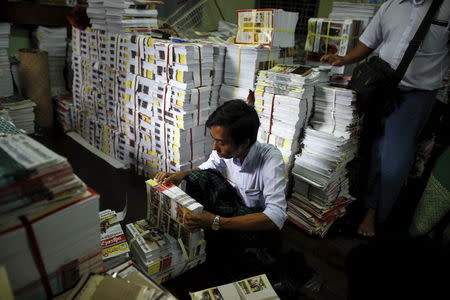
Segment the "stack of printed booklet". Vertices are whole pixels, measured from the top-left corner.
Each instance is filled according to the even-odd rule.
[[[13,79],[12,77],[8,52],[9,46],[9,40],[11,28],[11,23],[0,23],[0,83],[0,97],[5,97],[10,96],[14,94]]]
[[[294,185],[292,197],[288,203],[288,211],[289,219],[307,231],[323,237],[337,218],[345,214],[345,208],[353,199],[349,193],[349,177],[346,165],[355,157],[358,147],[359,121],[355,93],[351,90],[324,85],[316,86],[314,114],[310,122],[311,127],[306,129],[301,153],[295,156],[295,163],[292,171],[294,176]]]
[[[103,271],[103,266],[100,248],[99,220],[98,219],[99,195],[89,188],[74,174],[68,161],[16,129],[11,128],[11,124],[0,119],[0,157],[2,171],[0,177],[0,244],[7,245],[0,255],[0,265],[4,266],[8,274],[14,295],[18,299],[39,299],[50,298],[73,286],[83,273]]]
[[[22,130],[28,134],[34,133],[35,129],[35,120],[34,107],[37,105],[32,101],[24,98],[20,96],[12,96],[8,97],[0,98],[0,107],[6,110],[11,120],[17,128]]]
[[[49,77],[51,90],[51,95],[58,95],[66,92],[66,86],[64,78],[64,68],[66,64],[67,33],[67,27],[52,27],[38,26],[37,30],[34,33],[38,48],[47,52],[48,54]]]
[[[294,156],[298,151],[298,145],[301,134],[309,119],[312,112],[313,103],[314,87],[319,81],[320,73],[317,69],[298,65],[278,65],[267,71],[260,71],[258,77],[255,95],[255,107],[258,112],[261,124],[258,135],[258,141],[275,145],[282,153],[286,163],[290,168],[293,162]]]
[[[147,219],[127,224],[126,230],[134,261],[149,275],[155,280],[160,283],[174,277],[187,270],[192,268],[205,261],[206,257],[205,248],[206,244],[203,230],[192,232],[188,231],[184,224],[184,218],[186,214],[200,214],[203,210],[203,206],[183,192],[179,187],[170,184],[166,185],[159,184],[153,180],[146,181],[148,198],[147,205],[148,210]]]
[[[139,1],[117,0],[88,0],[89,7],[87,9],[87,13],[91,21],[93,30],[94,29],[117,32],[148,32],[157,27],[157,20],[158,12],[155,6],[159,1]]]

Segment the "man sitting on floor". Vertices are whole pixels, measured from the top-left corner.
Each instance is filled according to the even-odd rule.
[[[224,254],[229,257],[232,252],[236,253],[248,248],[264,248],[277,250],[278,245],[279,231],[287,218],[286,210],[287,204],[285,196],[286,181],[285,176],[285,165],[280,151],[272,145],[262,144],[256,141],[260,121],[254,108],[241,100],[231,100],[220,106],[211,114],[206,123],[214,140],[212,146],[213,150],[208,160],[195,169],[173,173],[157,173],[156,178],[158,182],[179,184],[182,180],[186,180],[186,192],[192,197],[204,205],[203,214],[187,216],[185,222],[190,230],[195,231],[201,228],[206,229],[208,259],[216,253],[219,260],[225,259]]]

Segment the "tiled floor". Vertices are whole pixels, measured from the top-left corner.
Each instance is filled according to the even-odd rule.
[[[36,136],[35,138],[54,151],[68,158],[76,174],[89,186],[96,190],[101,195],[100,204],[102,210],[108,208],[116,210],[122,210],[126,197],[128,200],[128,209],[125,223],[139,219],[145,218],[146,201],[145,178],[124,170],[115,169],[105,162],[75,142],[69,137],[62,133],[52,131],[42,136]],[[342,300],[347,298],[348,284],[344,271],[345,261],[350,250],[356,246],[367,243],[367,241],[356,236],[353,230],[333,230],[323,239],[308,236],[289,222],[282,231],[282,253],[294,248],[303,253],[307,264],[320,274],[322,281],[322,286],[320,290],[315,292],[307,289],[302,289],[303,293],[294,299]],[[167,285],[173,293],[180,298],[188,298],[187,291],[178,289],[169,283]],[[209,277],[215,274],[204,274],[199,276]],[[200,280],[195,277],[191,280]]]

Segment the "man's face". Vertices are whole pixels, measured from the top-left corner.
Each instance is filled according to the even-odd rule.
[[[229,129],[221,126],[212,126],[210,130],[211,135],[214,140],[212,147],[213,150],[216,150],[219,157],[227,159],[236,157],[240,157],[246,147],[244,145],[238,146],[232,139],[230,134]]]

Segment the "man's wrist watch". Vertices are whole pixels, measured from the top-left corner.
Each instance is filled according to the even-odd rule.
[[[216,215],[211,226],[212,230],[215,230],[216,231],[220,229],[220,216],[218,215]]]

